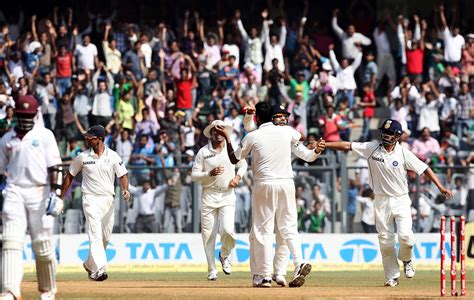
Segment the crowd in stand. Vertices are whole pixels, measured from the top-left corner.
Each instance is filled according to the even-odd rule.
[[[210,18],[203,12],[183,10],[179,28],[170,26],[165,19],[154,26],[120,22],[115,11],[108,15],[90,13],[81,15],[71,9],[62,10],[55,8],[49,17],[25,16],[21,10],[16,18],[0,14],[0,134],[15,127],[14,105],[16,97],[27,94],[35,96],[41,108],[37,121],[53,131],[61,147],[64,161],[72,159],[84,148],[81,135],[90,126],[100,124],[107,129],[106,145],[116,150],[129,167],[134,204],[127,214],[127,230],[134,232],[175,232],[190,231],[192,214],[190,168],[195,153],[209,141],[200,133],[213,120],[220,119],[233,126],[232,141],[237,145],[245,133],[242,123],[243,107],[262,101],[285,106],[290,113],[289,125],[313,140],[322,136],[326,141],[355,140],[366,141],[377,138],[373,130],[377,125],[376,111],[386,109],[392,119],[399,120],[404,130],[402,144],[426,162],[442,171],[445,182],[452,185],[457,196],[450,202],[443,202],[421,178],[420,196],[413,209],[424,231],[436,231],[435,214],[468,214],[474,207],[474,170],[454,169],[454,165],[474,166],[474,104],[474,33],[466,32],[458,19],[459,11],[438,6],[425,19],[420,16],[397,16],[387,9],[376,18],[369,1],[351,1],[351,9],[368,15],[345,18],[335,9],[329,24],[324,24],[308,15],[310,1],[306,1],[297,19],[287,18],[284,10],[262,10],[260,15],[246,16],[236,9],[230,17]],[[333,211],[326,183],[319,181],[297,185],[297,192],[300,231],[327,232]],[[356,164],[361,168],[350,182],[347,212],[351,231],[358,201],[362,208],[362,225],[365,232],[373,232],[372,196],[368,187],[367,162],[358,159]],[[237,189],[236,224],[238,232],[249,231],[251,173]],[[89,18],[89,26],[80,28],[76,25],[83,18]],[[415,175],[409,174],[413,195],[416,190]],[[356,127],[362,127],[360,137],[350,133]],[[73,192],[70,196],[72,200],[80,198]]]

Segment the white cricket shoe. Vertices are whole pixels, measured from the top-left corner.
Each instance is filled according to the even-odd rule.
[[[286,285],[286,280],[284,275],[279,275],[275,274],[272,276],[272,280],[276,282],[279,285],[283,287],[287,286]]]
[[[231,263],[228,257],[223,258],[221,255],[220,251],[219,254],[219,259],[221,263],[223,272],[227,275],[230,275],[232,271],[231,268]]]
[[[93,273],[89,276],[90,280],[95,281],[103,281],[107,280],[108,276],[108,275],[105,270],[105,268],[102,268],[97,271]]]
[[[409,279],[413,278],[415,275],[415,271],[414,266],[412,261],[411,260],[409,261],[403,261],[404,267],[404,269],[405,277]]]
[[[262,278],[261,276],[261,281],[260,279],[258,287],[265,288],[270,288],[272,287],[271,283],[272,279],[269,277],[264,277]]]
[[[395,278],[387,280],[384,284],[385,287],[395,287],[399,285],[399,280],[398,278]]]
[[[208,273],[207,280],[210,281],[217,281],[218,277],[217,279],[217,271],[212,271]]]
[[[8,292],[0,294],[0,300],[21,300],[22,298],[21,296],[17,297],[15,297],[11,292]]]
[[[259,275],[255,274],[254,273],[252,280],[252,286],[254,287],[258,287],[260,282],[260,278]]]
[[[295,268],[294,275],[293,279],[289,282],[289,287],[301,287],[305,282],[305,278],[311,271],[312,267],[310,263],[301,263],[300,265]]]
[[[53,292],[49,291],[50,292],[45,292],[41,293],[40,298],[40,300],[55,300],[55,294]]]

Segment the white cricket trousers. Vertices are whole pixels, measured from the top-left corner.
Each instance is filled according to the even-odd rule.
[[[302,261],[301,240],[297,228],[297,211],[296,206],[294,181],[291,179],[281,179],[283,180],[259,181],[254,183],[252,198],[252,224],[250,236],[250,240],[251,270],[253,274],[259,275],[265,277],[270,277],[273,270],[272,260],[273,256],[273,237],[275,226],[281,235],[282,240],[281,244],[286,243],[293,257],[294,266],[297,267]]]
[[[31,239],[32,249],[35,254],[36,267],[38,284],[38,290],[42,292],[47,291],[56,292],[56,284],[55,280],[56,268],[57,263],[54,248],[54,244],[51,238],[53,233],[54,217],[46,215],[46,200],[49,193],[49,186],[26,187],[9,184],[3,192],[4,197],[2,217],[3,227],[2,239],[1,278],[1,286],[2,292],[10,292],[18,298],[20,295],[20,287],[23,275],[23,270],[22,266],[23,258],[23,249],[26,230],[28,229]]]
[[[210,199],[216,199],[216,197],[222,197],[222,203],[233,203],[220,207],[208,206],[204,204],[201,205],[201,235],[208,265],[208,272],[218,273],[215,263],[215,250],[217,233],[219,233],[221,240],[221,246],[220,253],[223,258],[230,256],[231,252],[235,247],[236,243],[234,231],[235,204],[235,194],[233,191],[220,193],[221,192],[215,192],[204,189],[202,196],[202,203],[206,203],[206,197]]]
[[[88,226],[87,231],[90,243],[89,248],[89,255],[85,263],[87,268],[93,272],[95,272],[102,268],[105,268],[107,264],[107,260],[105,250],[109,240],[110,240],[114,222],[114,197],[111,195],[103,195],[83,194],[83,209]]]
[[[394,221],[396,224],[399,244],[398,259],[402,261],[408,261],[412,259],[413,248],[414,244],[414,235],[412,229],[411,200],[408,195],[397,197],[380,197],[376,196],[374,202],[376,228],[378,233],[379,242],[385,276],[387,280],[400,277],[399,264],[397,260]]]

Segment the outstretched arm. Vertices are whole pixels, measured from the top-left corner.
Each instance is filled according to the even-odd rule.
[[[339,142],[327,142],[325,143],[325,147],[326,149],[330,149],[338,151],[348,151],[352,150],[351,143],[352,142],[341,141]]]
[[[439,190],[445,197],[449,199],[453,198],[453,194],[452,191],[449,190],[443,186],[435,174],[429,166],[425,171],[424,174],[436,185]]]

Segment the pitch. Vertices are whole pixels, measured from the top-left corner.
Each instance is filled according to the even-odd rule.
[[[437,297],[439,293],[439,272],[434,270],[430,271],[417,271],[416,278],[409,280],[402,277],[400,286],[393,288],[383,287],[383,270],[345,271],[320,271],[316,265],[303,288],[291,289],[274,286],[266,289],[251,287],[251,279],[248,272],[236,272],[229,276],[219,273],[219,281],[210,283],[206,279],[206,272],[141,272],[113,271],[109,273],[109,279],[104,282],[92,282],[88,280],[85,272],[59,272],[58,277],[58,290],[57,299],[220,299],[258,299],[262,298],[297,299],[303,299],[320,297],[327,298],[341,297],[348,298],[355,298],[359,297],[379,299],[389,297],[416,298]],[[26,273],[22,287],[24,299],[36,298],[37,294],[34,273]],[[474,295],[474,290],[470,289],[474,281],[468,273],[467,280],[468,296]]]

